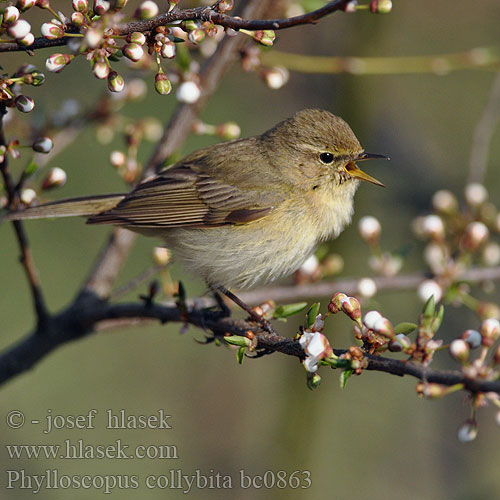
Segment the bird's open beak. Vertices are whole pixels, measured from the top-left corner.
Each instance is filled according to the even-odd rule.
[[[385,185],[373,177],[361,170],[355,163],[355,161],[361,161],[371,159],[384,159],[388,160],[391,159],[383,155],[367,153],[361,153],[355,160],[347,163],[344,168],[347,173],[351,176],[374,184],[380,186],[385,187]]]

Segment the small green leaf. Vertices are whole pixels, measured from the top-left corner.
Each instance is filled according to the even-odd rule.
[[[176,53],[176,58],[175,60],[181,71],[188,71],[191,61],[191,57],[188,49],[185,44],[180,44],[175,47],[177,48]]]
[[[39,166],[33,159],[28,163],[23,173],[23,178],[24,180],[29,178],[30,177],[38,170]]]
[[[277,306],[275,310],[273,317],[276,319],[286,318],[296,314],[304,310],[307,306],[307,302],[300,302],[298,303],[289,304]]]
[[[237,355],[237,360],[239,364],[242,364],[245,356],[246,349],[245,347],[241,347],[237,350],[236,357]]]
[[[183,43],[186,41],[182,38],[173,36],[175,37],[172,38],[172,41],[175,43]]]
[[[228,336],[224,337],[224,339],[227,343],[245,348],[250,346],[251,345],[251,341],[247,337],[241,336]]]
[[[344,389],[350,377],[354,372],[354,370],[349,368],[350,369],[347,369],[343,370],[340,376],[340,385],[342,389]]]
[[[307,313],[307,328],[308,328],[312,327],[319,312],[320,307],[320,303],[318,302],[319,303],[314,303],[309,309]]]
[[[435,302],[434,295],[432,295],[427,301],[424,306],[423,311],[423,313],[424,317],[429,318],[434,316],[435,306]]]
[[[399,334],[401,333],[407,335],[419,327],[415,324],[410,322],[401,322],[394,327],[394,332],[395,334]]]

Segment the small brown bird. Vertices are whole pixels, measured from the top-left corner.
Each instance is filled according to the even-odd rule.
[[[146,235],[160,237],[187,268],[202,276],[213,288],[248,287],[260,282],[272,281],[297,269],[313,251],[319,242],[338,235],[350,221],[353,213],[353,198],[360,180],[382,184],[358,168],[355,162],[384,156],[365,153],[348,124],[327,111],[305,109],[259,136],[217,144],[195,152],[138,185],[128,194],[90,196],[53,202],[8,214],[5,219],[10,220],[87,215],[89,224],[114,224]]]

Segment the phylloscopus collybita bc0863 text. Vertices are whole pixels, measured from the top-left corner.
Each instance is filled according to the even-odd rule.
[[[249,287],[259,282],[272,281],[297,269],[313,251],[319,242],[338,235],[350,221],[353,213],[353,198],[360,179],[383,185],[358,168],[355,162],[384,156],[365,153],[348,124],[340,118],[326,111],[308,109],[299,112],[261,135],[214,145],[197,151],[139,184],[128,194],[102,195],[63,200],[10,213],[4,218],[10,220],[81,215],[88,216],[88,224],[114,224],[146,235],[160,237],[187,268],[198,274],[214,287]]]

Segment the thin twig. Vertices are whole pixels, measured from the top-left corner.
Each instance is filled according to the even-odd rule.
[[[492,86],[487,104],[484,109],[483,113],[474,130],[469,167],[469,172],[467,182],[470,183],[474,182],[483,183],[486,173],[488,156],[491,140],[500,118],[500,72],[498,72]]]
[[[39,324],[46,322],[48,314],[40,284],[39,274],[35,265],[25,230],[21,221],[12,221],[21,254],[20,259],[29,283],[33,299],[34,306]],[[0,169],[8,199],[9,207],[14,208],[17,202],[17,194],[15,184],[10,173],[7,152],[0,163]],[[7,146],[7,143],[3,127],[3,119],[6,113],[6,108],[4,103],[0,103],[0,145]]]

